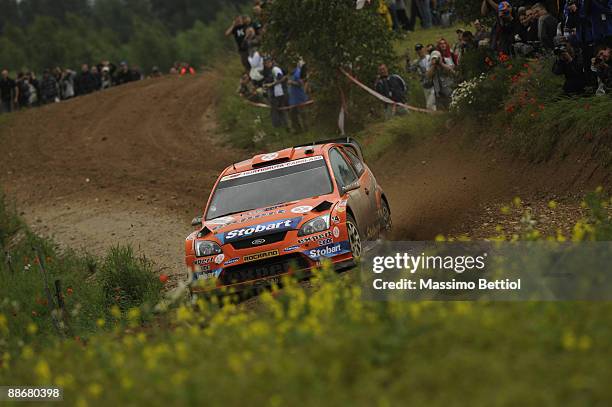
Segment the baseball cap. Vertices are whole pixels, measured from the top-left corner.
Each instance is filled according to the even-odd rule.
[[[510,14],[512,7],[509,2],[505,1],[503,1],[498,4],[498,10],[499,14],[504,15]]]
[[[419,43],[418,42],[415,46],[415,50],[418,51],[424,47],[423,44]]]

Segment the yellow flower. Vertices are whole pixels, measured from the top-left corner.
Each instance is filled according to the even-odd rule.
[[[28,334],[33,335],[34,335],[37,333],[38,329],[37,325],[34,323],[29,323],[27,327],[27,330]]]
[[[118,318],[117,319],[121,317],[121,312],[120,308],[116,305],[113,305],[111,308],[111,314],[114,318]]]
[[[576,338],[573,332],[569,331],[568,331],[563,334],[562,339],[562,343],[563,347],[567,350],[571,350],[575,349],[576,345]]]
[[[439,234],[439,235],[436,236],[435,239],[436,242],[442,242],[446,241],[446,239],[444,235]]]
[[[551,209],[555,209],[557,208],[557,204],[556,201],[552,200],[550,202],[549,200],[548,207]]]
[[[101,318],[96,321],[96,326],[97,324],[98,328],[103,328],[105,325],[106,321],[103,319]]]
[[[513,202],[514,206],[518,208],[519,207],[522,205],[522,201],[520,197],[515,197],[514,199],[513,197]]]
[[[22,357],[27,360],[31,359],[34,355],[34,351],[33,350],[30,346],[27,345],[23,347],[22,352]]]
[[[101,385],[97,383],[93,383],[89,385],[88,390],[89,393],[92,397],[97,398],[102,394],[103,389]]]
[[[502,214],[506,215],[510,214],[511,210],[509,206],[502,206],[500,210]]]
[[[51,373],[50,368],[47,362],[43,360],[41,360],[36,364],[35,368],[35,372],[38,377],[40,382],[47,383],[50,381],[51,377]]]

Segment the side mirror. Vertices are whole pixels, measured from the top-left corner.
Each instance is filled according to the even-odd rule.
[[[191,225],[195,227],[197,226],[201,226],[202,224],[202,216],[197,216],[192,220]]]
[[[342,191],[343,195],[351,191],[356,190],[360,188],[360,184],[359,181],[356,181],[354,182],[342,187]]]

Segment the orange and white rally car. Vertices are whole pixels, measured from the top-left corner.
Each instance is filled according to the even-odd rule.
[[[193,224],[197,229],[185,239],[186,263],[192,292],[207,291],[211,288],[232,287],[239,289],[255,284],[268,284],[286,274],[309,271],[327,258],[338,269],[352,267],[361,255],[365,241],[375,241],[391,228],[391,216],[388,201],[369,168],[364,163],[360,146],[352,138],[319,142],[312,145],[299,146],[272,153],[257,155],[250,159],[231,165],[222,172],[212,191],[203,216],[194,219]],[[206,284],[196,284],[205,279]]]

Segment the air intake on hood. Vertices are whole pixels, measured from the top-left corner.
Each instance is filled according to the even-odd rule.
[[[331,202],[327,201],[324,201],[322,202],[314,208],[313,207],[312,211],[317,212],[322,212],[327,210],[331,208],[333,204]]]
[[[204,227],[198,234],[197,237],[200,238],[212,233],[212,232],[208,227]]]

